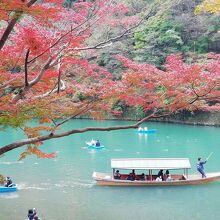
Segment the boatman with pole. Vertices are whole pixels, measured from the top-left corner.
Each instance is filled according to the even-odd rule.
[[[207,160],[202,161],[204,160],[201,160],[200,156],[198,159],[197,166],[197,170],[202,174],[202,178],[206,178],[206,175],[204,170],[204,166],[203,166],[208,160],[211,156],[212,156],[213,152],[211,153],[210,154],[206,159]]]

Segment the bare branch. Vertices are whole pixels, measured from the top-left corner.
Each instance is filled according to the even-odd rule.
[[[53,58],[49,58],[46,63],[42,68],[40,72],[33,80],[28,83],[28,86],[24,86],[17,95],[15,95],[12,101],[14,103],[15,103],[19,100],[24,97],[25,93],[32,88],[35,84],[39,82],[46,70],[49,68],[50,64],[51,63]]]
[[[138,128],[139,125],[148,120],[151,118],[157,118],[164,117],[164,115],[161,115],[155,116],[155,112],[153,112],[153,113],[134,124],[125,126],[120,126],[100,127],[90,127],[74,129],[64,132],[57,134],[50,133],[50,134],[27,139],[24,139],[20,141],[7,145],[1,148],[0,149],[0,155],[25,145],[29,144],[33,144],[37,142],[44,141],[51,139],[53,139],[68,136],[74,134],[84,133],[90,131],[111,131],[115,130],[132,129]]]
[[[28,87],[29,83],[28,82],[28,68],[27,63],[28,65],[28,59],[30,51],[30,49],[28,49],[26,53],[25,60],[25,87]]]
[[[124,36],[129,35],[132,33],[130,32],[140,26],[143,22],[147,20],[156,13],[152,8],[151,11],[135,25],[127,29],[119,35],[116,36],[105,40],[96,44],[96,45],[86,47],[78,48],[74,48],[70,49],[70,51],[73,50],[81,51],[85,50],[96,49],[101,49],[105,47],[110,46],[112,43],[117,41],[124,37]]]

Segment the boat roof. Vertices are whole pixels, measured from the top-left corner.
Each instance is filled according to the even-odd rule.
[[[190,162],[188,158],[121,158],[117,159],[111,159],[111,166],[112,168],[123,169],[147,169],[152,170],[157,169],[155,170],[164,169],[187,169],[191,168]]]

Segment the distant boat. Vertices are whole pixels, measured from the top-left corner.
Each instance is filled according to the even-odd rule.
[[[17,185],[15,184],[14,183],[12,187],[5,187],[4,185],[0,185],[0,193],[5,192],[13,192],[17,190]]]
[[[170,186],[189,185],[193,185],[204,184],[216,181],[220,179],[220,172],[210,173],[206,173],[207,178],[202,178],[201,174],[188,174],[188,170],[191,166],[188,158],[127,158],[121,159],[111,159],[111,166],[114,172],[110,173],[93,172],[93,178],[97,183],[98,185],[109,186]],[[182,174],[172,173],[172,178],[166,181],[156,181],[158,175],[153,174],[153,171],[164,170],[180,170],[180,169],[184,170]],[[136,170],[141,170],[141,172],[148,170],[148,174],[145,175],[145,179],[141,181],[141,175],[136,174],[135,180],[127,180],[128,174],[128,170]],[[115,169],[120,170],[125,170],[125,174],[120,173],[120,179],[114,179]]]
[[[157,131],[157,129],[150,129],[146,130],[142,129],[144,130],[138,130],[138,133],[143,134],[152,133],[156,133]]]
[[[97,142],[93,140],[89,142],[85,142],[88,148],[99,149],[104,148],[104,145],[97,146],[96,143]]]

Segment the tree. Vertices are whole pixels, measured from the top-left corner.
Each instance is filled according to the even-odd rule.
[[[197,64],[187,65],[177,56],[170,56],[163,71],[151,65],[145,64],[138,64],[122,56],[115,57],[124,65],[125,70],[120,80],[115,80],[110,72],[101,67],[82,58],[83,52],[95,53],[95,50],[105,47],[131,34],[134,29],[154,14],[156,10],[150,10],[148,14],[141,19],[134,16],[127,18],[128,9],[125,5],[106,0],[88,1],[78,1],[71,9],[63,8],[60,0],[46,0],[37,4],[37,0],[4,0],[0,2],[1,18],[4,22],[1,27],[0,50],[0,119],[1,127],[9,126],[22,129],[28,138],[0,147],[0,155],[22,146],[27,146],[26,151],[21,154],[21,159],[31,154],[35,154],[39,157],[50,158],[56,154],[48,154],[41,151],[39,147],[47,140],[90,131],[106,131],[122,129],[135,128],[150,118],[161,117],[174,113],[183,109],[193,110],[198,109],[208,109],[209,103],[205,100],[212,100],[216,102],[213,108],[218,107],[217,100],[219,96],[219,56],[211,55],[210,62],[202,65]],[[115,103],[120,101],[129,106],[138,106],[144,109],[146,116],[136,123],[127,126],[105,127],[90,127],[74,129],[63,132],[58,129],[69,120],[85,114],[97,119],[103,118],[105,112],[111,112]],[[96,30],[97,26],[120,28],[116,35],[107,35],[105,39],[100,40],[92,45],[88,45],[88,39]],[[39,125],[35,127],[27,126],[27,122],[34,118],[39,121]]]

